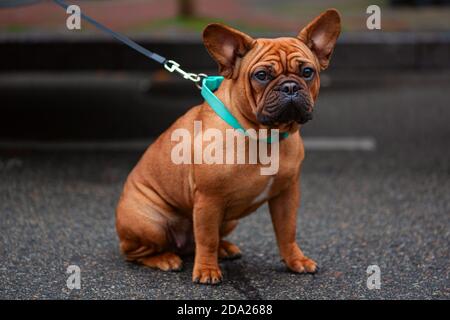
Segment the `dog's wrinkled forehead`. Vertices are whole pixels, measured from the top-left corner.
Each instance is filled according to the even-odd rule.
[[[259,68],[269,68],[275,75],[293,73],[297,73],[300,66],[306,63],[319,69],[319,63],[316,57],[306,45],[301,41],[295,38],[286,38],[266,39],[262,38],[256,40],[254,47],[249,54],[249,61],[252,68],[248,71],[251,72]]]

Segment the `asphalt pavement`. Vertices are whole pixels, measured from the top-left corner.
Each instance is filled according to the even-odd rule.
[[[301,185],[303,192],[298,218],[298,242],[306,254],[317,261],[321,268],[317,275],[301,275],[288,272],[280,261],[267,207],[263,207],[242,221],[229,239],[239,246],[244,254],[240,260],[221,262],[225,280],[218,286],[195,285],[190,281],[194,258],[186,257],[183,272],[166,273],[125,262],[119,251],[114,225],[114,210],[125,178],[140,156],[141,151],[42,151],[8,148],[0,150],[0,299],[312,299],[450,299],[449,265],[450,251],[450,158],[448,116],[449,93],[445,83],[438,85],[420,82],[410,86],[323,91],[320,107],[326,112],[314,119],[305,135],[354,136],[368,135],[376,139],[376,150],[332,151],[307,150]],[[70,265],[78,265],[81,271],[81,289],[68,289],[66,269]],[[381,289],[368,290],[366,269],[371,265],[380,266]]]

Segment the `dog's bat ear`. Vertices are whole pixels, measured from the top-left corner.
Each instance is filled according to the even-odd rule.
[[[308,46],[313,53],[317,56],[322,70],[327,68],[336,43],[336,42],[341,30],[341,20],[339,12],[335,9],[329,9],[317,17],[302,30],[300,32],[297,37]]]
[[[237,78],[240,60],[251,48],[255,40],[246,34],[225,25],[213,23],[215,24],[209,24],[205,29],[203,33],[203,42],[209,53],[218,64],[220,74],[227,78]]]

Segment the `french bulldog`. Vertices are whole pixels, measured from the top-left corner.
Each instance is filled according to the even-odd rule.
[[[127,178],[116,211],[116,227],[120,242],[120,248],[127,260],[166,271],[176,271],[182,268],[181,254],[195,251],[195,257],[192,278],[195,283],[216,284],[222,282],[222,274],[218,260],[238,258],[242,253],[237,246],[223,239],[237,227],[239,219],[253,212],[264,203],[268,203],[279,250],[282,260],[291,271],[298,273],[315,273],[318,269],[317,264],[303,253],[296,241],[296,224],[300,198],[299,181],[304,152],[303,142],[299,131],[304,124],[311,120],[320,85],[319,73],[328,67],[341,27],[339,13],[334,9],[329,9],[321,14],[300,31],[296,37],[284,37],[272,39],[261,38],[255,39],[244,33],[222,24],[211,24],[206,27],[203,34],[204,45],[213,59],[217,62],[220,74],[225,78],[214,94],[245,129],[278,129],[280,134],[289,133],[286,138],[267,144],[267,148],[274,150],[275,142],[279,156],[279,167],[274,175],[261,175],[261,163],[227,164],[190,163],[178,164],[171,160],[174,146],[173,133],[180,128],[186,130],[193,136],[189,149],[207,148],[206,144],[193,145],[198,133],[194,132],[193,123],[200,120],[204,129],[213,128],[225,132],[231,126],[217,115],[207,102],[194,107],[178,119],[151,144]],[[245,136],[245,146],[249,147],[250,136]],[[224,146],[224,153],[231,151]]]

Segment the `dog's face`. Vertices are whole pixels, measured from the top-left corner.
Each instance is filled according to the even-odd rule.
[[[272,127],[295,122],[303,124],[312,118],[313,103],[319,89],[318,64],[313,55],[299,39],[281,38],[272,40],[261,39],[256,41],[256,48],[255,53],[260,55],[255,64],[250,66],[247,72],[255,106],[256,119],[262,124]]]
[[[233,99],[238,100],[242,113],[248,118],[268,127],[284,129],[289,128],[294,124],[303,124],[312,119],[313,107],[318,94],[320,85],[319,72],[327,68],[332,53],[338,36],[340,32],[340,18],[337,10],[328,10],[315,19],[299,33],[296,38],[254,39],[243,33],[226,26],[218,24],[209,25],[204,32],[204,42],[206,47],[219,66],[219,72],[226,78],[234,80],[232,88],[233,92]]]

